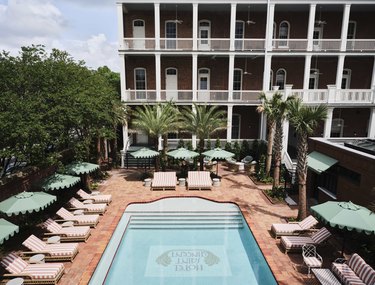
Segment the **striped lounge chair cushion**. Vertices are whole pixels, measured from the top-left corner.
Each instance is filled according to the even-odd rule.
[[[88,235],[90,231],[90,227],[88,226],[78,226],[74,227],[66,227],[61,229],[60,233],[66,234],[67,236],[74,237],[83,237]]]
[[[366,285],[362,281],[347,264],[332,263],[332,270],[339,278],[342,282],[343,284],[350,285]]]
[[[95,202],[99,202],[110,203],[112,199],[112,195],[108,194],[108,195],[99,194],[101,195],[91,195],[84,191],[84,190],[81,189],[77,191],[77,195],[78,195],[83,199],[91,199],[95,201]]]
[[[212,181],[210,176],[210,172],[206,171],[191,171],[189,172],[188,173],[188,181],[189,187],[206,187],[208,188],[212,186]]]
[[[69,202],[73,207],[78,208],[85,209],[89,212],[103,212],[106,210],[107,206],[107,204],[84,204],[78,200],[74,198],[70,198]]]
[[[53,233],[59,233],[61,231],[62,227],[57,223],[53,220],[49,218],[48,220],[43,223],[45,224],[43,224],[45,228],[49,231]]]
[[[41,240],[35,236],[34,235],[30,235],[22,244],[26,247],[32,251],[41,252],[39,251],[44,251],[46,246],[46,243],[45,243]]]
[[[28,265],[28,263],[19,257],[14,253],[13,252],[11,253],[2,259],[1,264],[7,271],[13,274],[20,274]]]
[[[348,265],[361,280],[366,284],[375,284],[375,272],[358,254],[354,253],[351,257],[348,262]]]
[[[95,224],[97,223],[99,219],[99,215],[98,214],[84,215],[80,215],[76,216],[64,208],[60,208],[56,213],[57,215],[66,220],[69,220],[78,222],[78,224],[87,223],[91,223]]]
[[[305,219],[298,223],[301,228],[305,230],[309,229],[316,225],[319,222],[311,215],[305,218]]]
[[[287,234],[289,233],[290,234],[296,231],[298,231],[302,230],[299,224],[297,223],[291,223],[289,224],[272,224],[271,229],[272,232],[278,235]]]
[[[176,186],[176,172],[155,172],[152,184],[152,187],[170,187],[172,188]]]
[[[63,270],[64,272],[64,265],[61,263],[46,263],[44,264],[30,264],[26,267],[22,273],[31,275],[33,279],[55,279]]]
[[[67,243],[51,244],[47,244],[33,235],[30,236],[30,237],[23,242],[23,245],[30,249],[32,251],[39,252],[44,251],[42,252],[47,252],[51,254],[51,256],[70,256],[74,254],[78,251],[78,243]]]
[[[311,237],[315,244],[319,244],[323,242],[331,236],[331,233],[324,227],[322,228],[311,236]]]
[[[314,257],[304,257],[304,261],[307,266],[310,267],[321,267],[322,265],[322,263],[318,258]]]
[[[303,248],[301,247],[305,244],[314,244],[314,242],[311,237],[295,236],[282,236],[280,241],[284,248],[288,250],[290,249],[294,249]]]

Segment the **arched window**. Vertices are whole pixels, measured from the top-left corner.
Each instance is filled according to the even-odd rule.
[[[280,23],[279,30],[279,39],[280,39],[279,43],[279,47],[288,47],[288,43],[289,35],[290,26],[288,22],[287,21],[283,21]]]
[[[278,69],[276,73],[275,85],[278,86],[279,86],[279,90],[283,90],[285,85],[286,79],[286,70],[282,68],[280,69]]]
[[[199,49],[210,49],[210,38],[211,34],[210,21],[206,20],[203,20],[199,21]]]
[[[166,74],[169,75],[177,75],[177,69],[175,68],[167,68],[166,70]]]
[[[134,20],[133,22],[133,26],[136,27],[144,27],[145,25],[145,24],[144,20],[136,19],[138,20]]]

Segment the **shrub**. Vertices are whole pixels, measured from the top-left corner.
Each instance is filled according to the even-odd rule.
[[[193,150],[192,142],[190,141],[189,140],[186,144],[186,148],[189,150]]]
[[[221,143],[219,138],[217,138],[215,142],[215,148],[221,148]]]
[[[282,186],[277,186],[279,187],[274,187],[271,189],[266,191],[268,196],[270,196],[272,198],[279,199],[277,200],[282,200],[286,197],[286,193],[284,187]]]
[[[211,141],[209,138],[206,143],[206,148],[207,150],[211,150]]]
[[[184,148],[185,147],[185,143],[184,143],[183,139],[180,139],[178,142],[177,148]]]
[[[241,145],[240,155],[240,159],[241,159],[251,154],[250,152],[250,148],[249,144],[247,140],[244,140]]]
[[[241,149],[239,143],[236,141],[233,145],[233,151],[235,154],[235,159],[238,160],[240,159],[240,155]]]
[[[227,151],[232,152],[233,152],[233,151],[231,143],[227,142],[226,143],[224,149]]]

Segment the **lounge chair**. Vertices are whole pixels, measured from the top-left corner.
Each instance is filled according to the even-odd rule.
[[[70,212],[64,208],[62,207],[55,213],[59,216],[64,220],[59,220],[56,222],[61,221],[71,221],[75,224],[73,225],[85,226],[96,227],[99,221],[99,215],[97,214],[91,214],[75,215]]]
[[[103,203],[110,204],[112,200],[112,195],[108,194],[109,195],[99,194],[98,195],[88,194],[88,193],[81,189],[79,190],[78,190],[76,194],[80,197],[81,200],[93,200],[94,203]]]
[[[107,204],[85,204],[73,197],[69,200],[69,204],[74,208],[69,208],[72,210],[80,210],[78,209],[85,210],[83,211],[91,214],[92,213],[104,214],[107,209]]]
[[[336,276],[340,279],[343,284],[353,285],[362,284],[368,284],[375,285],[375,270],[362,259],[358,254],[354,253],[347,261],[342,259],[336,261],[332,263],[332,270]]]
[[[29,257],[36,254],[40,253],[45,255],[45,261],[73,261],[78,252],[78,243],[66,243],[48,244],[44,242],[35,236],[31,234],[22,244],[26,247],[32,251],[30,252],[23,252],[23,257]]]
[[[282,236],[280,242],[280,243],[284,248],[286,253],[290,251],[297,250],[301,250],[304,244],[307,244],[320,245],[330,237],[331,237],[331,233],[324,227],[323,227],[310,236]]]
[[[176,183],[177,181],[176,176],[176,172],[156,172],[155,171],[153,180],[151,186],[151,190],[175,190],[176,188]]]
[[[24,280],[24,284],[57,284],[60,279],[64,273],[65,268],[63,263],[53,263],[33,264],[29,264],[13,252],[6,256],[2,259],[1,264],[10,274],[4,274],[3,277],[6,280],[18,277],[22,277]]]
[[[295,235],[299,235],[301,232],[306,231],[310,229],[315,226],[318,222],[314,217],[310,215],[303,220],[299,222],[290,222],[286,224],[272,224],[271,229],[271,233],[277,238],[281,236]]]
[[[210,176],[210,172],[206,171],[189,171],[188,174],[188,190],[211,190],[212,185],[212,181]]]
[[[86,242],[90,235],[91,234],[89,226],[63,227],[53,220],[49,219],[43,223],[43,225],[49,232],[50,233],[45,233],[45,236],[60,236],[61,241],[84,241]]]

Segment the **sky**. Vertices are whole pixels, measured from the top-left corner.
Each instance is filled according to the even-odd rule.
[[[118,52],[116,0],[0,0],[0,51],[4,50],[9,52],[13,55],[17,55],[22,46],[29,46],[39,44],[43,44],[48,52],[53,48],[55,48],[66,51],[76,60],[82,60],[86,62],[86,66],[94,69],[106,65],[112,70],[117,72],[120,70]]]

